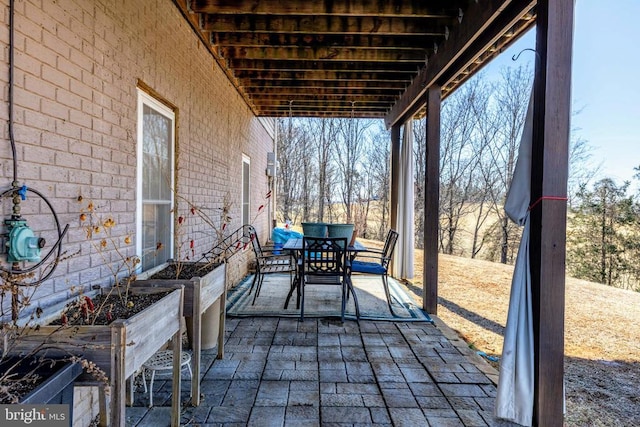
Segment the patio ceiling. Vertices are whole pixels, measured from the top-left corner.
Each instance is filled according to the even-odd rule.
[[[535,23],[535,1],[528,0],[200,0],[174,0],[257,116],[285,117],[290,114],[299,117],[348,117],[385,118],[388,126],[419,113],[424,106],[423,96],[427,86],[435,84],[441,86],[444,98]]]

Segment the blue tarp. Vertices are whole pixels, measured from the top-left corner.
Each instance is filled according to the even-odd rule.
[[[271,239],[274,243],[274,249],[273,253],[277,255],[281,253],[282,246],[291,238],[301,238],[303,237],[302,233],[297,232],[290,229],[281,228],[275,227],[272,232],[272,237]]]
[[[289,229],[279,227],[275,227],[272,232],[272,241],[275,243],[280,243],[284,244],[291,238],[301,238],[303,237],[302,233]]]

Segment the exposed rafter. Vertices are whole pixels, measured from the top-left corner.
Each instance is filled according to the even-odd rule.
[[[352,111],[358,117],[385,117],[387,122],[420,112],[419,101],[427,81],[438,81],[445,96],[461,84],[504,47],[533,24],[535,1],[511,0],[399,0],[387,1],[353,0],[346,1],[330,0],[174,0],[252,109],[259,116],[288,116],[290,101],[292,113],[298,116],[335,117],[349,117]]]

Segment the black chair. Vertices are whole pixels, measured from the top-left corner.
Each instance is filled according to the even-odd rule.
[[[359,318],[359,310],[356,296],[350,281],[348,274],[347,238],[324,238],[304,237],[301,262],[301,276],[299,290],[301,298],[300,315],[300,320],[304,321],[305,287],[312,285],[336,285],[341,287],[341,319],[344,323],[346,301],[349,291],[353,294],[357,318]]]
[[[296,265],[291,255],[287,254],[274,254],[272,250],[263,249],[261,245],[256,231],[253,226],[248,226],[248,236],[251,242],[256,259],[256,270],[249,293],[253,291],[254,286],[256,286],[256,290],[251,304],[254,305],[262,286],[265,275],[272,274],[278,274],[289,273],[290,288],[293,286],[293,277],[296,271]]]
[[[392,258],[394,249],[399,235],[395,230],[389,230],[382,250],[368,249],[365,251],[357,252],[356,257],[351,263],[351,273],[357,273],[375,275],[381,275],[388,305],[391,313],[395,315],[393,311],[388,283],[388,271],[390,262]],[[357,259],[364,258],[364,260]]]

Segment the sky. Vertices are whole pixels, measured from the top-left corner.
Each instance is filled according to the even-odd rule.
[[[626,180],[632,180],[635,167],[640,166],[640,24],[636,21],[640,13],[640,0],[577,0],[575,10],[572,75],[572,137],[586,140],[591,148],[593,166],[601,165],[601,172],[596,178],[611,177],[619,184]],[[535,30],[531,30],[483,69],[488,73],[497,73],[506,66],[517,66],[511,57],[526,48],[535,48]],[[517,62],[521,62],[526,57],[533,68],[533,52],[524,52]]]

